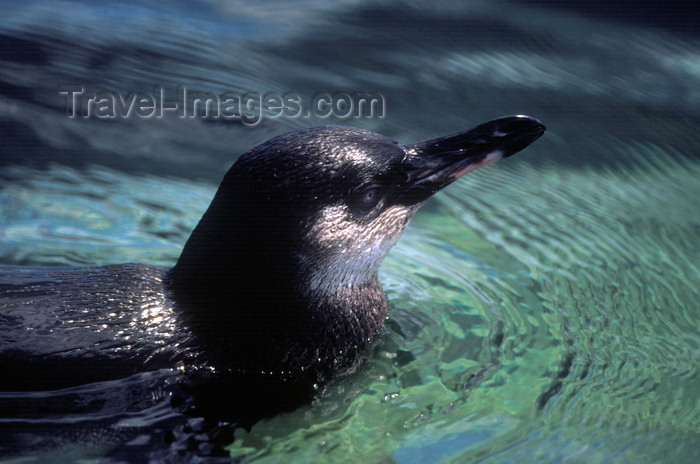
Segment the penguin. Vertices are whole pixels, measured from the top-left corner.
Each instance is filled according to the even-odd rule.
[[[434,194],[467,173],[522,150],[545,133],[544,124],[527,116],[508,116],[486,122],[471,129],[417,143],[401,144],[369,130],[335,126],[306,127],[271,139],[240,156],[226,174],[211,203],[187,241],[176,264],[171,269],[141,263],[73,268],[0,267],[0,391],[49,390],[120,378],[149,370],[170,369],[183,374],[183,383],[201,394],[224,387],[235,389],[242,415],[266,416],[308,400],[328,380],[351,371],[368,356],[367,347],[383,329],[387,315],[387,299],[378,280],[378,267],[420,206]]]

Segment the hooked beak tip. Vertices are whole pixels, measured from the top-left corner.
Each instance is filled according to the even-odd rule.
[[[546,127],[537,119],[522,115],[499,117],[468,130],[429,140],[402,146],[407,154],[405,166],[411,197],[415,199],[426,198],[465,174],[484,166],[517,153],[542,136],[546,131]]]

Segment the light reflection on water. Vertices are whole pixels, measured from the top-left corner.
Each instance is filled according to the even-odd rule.
[[[499,2],[474,3],[469,7],[442,6],[429,12],[414,5],[386,23],[392,9],[359,3],[276,20],[266,8],[244,8],[239,15],[215,3],[189,18],[178,6],[168,15],[145,7],[111,10],[113,23],[140,34],[115,41],[96,21],[76,21],[48,6],[17,10],[2,31],[11,35],[35,23],[42,51],[31,64],[16,57],[0,70],[1,81],[32,90],[29,99],[5,85],[0,106],[3,126],[28,131],[21,143],[5,143],[0,166],[0,258],[3,264],[72,265],[131,262],[171,265],[214,193],[219,178],[238,154],[275,134],[297,126],[331,122],[369,127],[406,143],[459,129],[500,114],[525,112],[544,120],[549,133],[521,155],[468,175],[425,205],[382,267],[381,277],[391,304],[390,322],[370,361],[354,375],[329,385],[315,404],[238,431],[230,452],[256,462],[283,458],[288,462],[433,462],[449,460],[456,462],[698,462],[698,397],[700,253],[698,104],[698,41],[512,5],[505,16]],[[387,95],[391,110],[386,120],[274,120],[252,129],[190,121],[71,121],[64,117],[54,88],[66,80],[127,92],[172,82],[210,89],[277,91],[379,90]],[[112,419],[94,425],[92,450],[102,454],[117,441],[114,430],[157,427],[164,412],[142,398],[123,397],[104,385],[122,404],[98,412]],[[66,37],[88,29],[84,45],[43,39],[41,31]],[[58,442],[79,457],[89,452],[67,434]],[[100,19],[108,7],[99,4],[82,12]],[[271,22],[282,27],[272,36],[258,32]],[[148,390],[153,380],[130,379]],[[126,422],[118,417],[125,408],[133,413]]]

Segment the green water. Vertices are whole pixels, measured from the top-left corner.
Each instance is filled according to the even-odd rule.
[[[372,356],[358,371],[327,386],[313,404],[238,431],[229,451],[244,462],[485,463],[700,463],[700,112],[700,39],[691,15],[677,9],[680,2],[609,2],[489,1],[287,2],[126,2],[28,0],[6,4],[0,27],[0,265],[85,265],[131,262],[172,265],[227,169],[240,154],[271,137],[304,125],[337,124],[372,129],[406,144],[460,130],[501,115],[524,113],[542,120],[549,132],[519,155],[469,174],[424,205],[382,266],[381,278],[391,306],[387,330],[370,349]],[[106,120],[66,117],[65,98],[56,91],[60,85],[80,85],[91,91],[127,94],[181,86],[212,92],[296,93],[308,100],[319,92],[379,92],[387,99],[386,117],[351,119],[311,117],[266,119],[258,126],[173,117]],[[14,462],[113,462],[106,454],[132,451],[125,440],[161,437],[159,430],[184,422],[161,398],[160,376],[78,389],[85,413],[29,417],[0,413],[0,429],[18,426],[25,439]],[[11,396],[9,401],[36,409],[64,397],[44,391],[36,396]],[[169,444],[156,441],[150,450],[167,454]]]
[[[382,266],[381,277],[392,307],[388,330],[372,348],[375,356],[355,374],[330,384],[314,404],[257,424],[250,432],[239,430],[229,450],[251,462],[275,462],[281,454],[290,462],[510,462],[695,462],[698,458],[700,396],[698,387],[699,325],[697,315],[700,283],[700,217],[696,214],[700,188],[700,164],[672,156],[657,147],[631,146],[622,149],[634,160],[618,168],[570,167],[550,162],[538,165],[514,159],[474,172],[427,203]],[[175,260],[182,244],[215,190],[213,185],[145,176],[129,177],[98,167],[83,172],[56,166],[47,172],[16,168],[16,181],[0,192],[3,250],[19,263],[39,264],[141,261],[169,264]],[[189,193],[186,201],[176,201],[185,188]]]

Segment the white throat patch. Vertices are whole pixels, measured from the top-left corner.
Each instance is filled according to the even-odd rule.
[[[358,223],[345,205],[336,205],[324,208],[308,234],[310,245],[314,247],[314,253],[322,258],[310,263],[310,285],[313,290],[330,290],[350,287],[366,282],[375,276],[381,262],[391,248],[398,240],[418,206],[393,205],[387,208],[378,216],[366,224]]]

